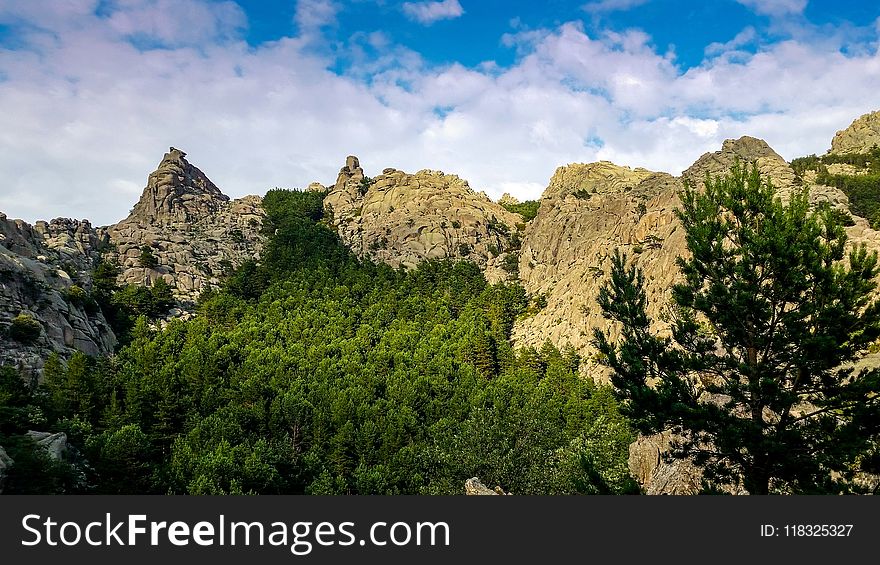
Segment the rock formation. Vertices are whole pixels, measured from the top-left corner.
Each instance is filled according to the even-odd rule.
[[[538,346],[548,340],[559,346],[569,344],[589,358],[593,328],[610,329],[596,302],[599,288],[604,284],[614,248],[623,251],[644,271],[649,312],[661,334],[667,327],[662,318],[669,303],[671,287],[678,278],[677,258],[687,253],[683,232],[673,210],[680,204],[677,194],[687,183],[700,188],[707,176],[726,173],[735,162],[755,163],[762,174],[769,177],[783,200],[807,182],[811,204],[826,203],[847,211],[847,197],[838,189],[798,179],[789,164],[762,140],[743,137],[725,141],[720,151],[704,154],[679,177],[619,166],[606,162],[570,165],[557,169],[542,197],[537,217],[526,227],[520,258],[520,277],[527,291],[534,295],[545,295],[547,306],[534,315],[517,321],[513,335],[517,345]],[[866,243],[870,249],[880,249],[880,234],[871,229],[863,218],[854,218],[856,224],[846,229],[852,244]],[[587,363],[588,370],[601,379],[602,373],[598,366]]]
[[[501,488],[500,486],[496,486],[494,490],[485,486],[480,479],[476,477],[473,477],[465,481],[465,495],[473,496],[492,495],[508,495]]]
[[[142,196],[127,218],[103,230],[114,247],[107,257],[121,266],[120,283],[150,286],[161,277],[172,287],[177,298],[185,302],[192,302],[204,288],[219,284],[222,275],[245,260],[258,257],[263,241],[260,231],[264,214],[259,196],[250,196],[231,201],[207,177],[204,173],[185,159],[185,153],[172,147],[164,156],[156,171],[150,174]],[[156,260],[156,265],[145,265],[141,259],[145,245]]]
[[[67,435],[63,432],[56,433],[36,431],[28,431],[26,435],[35,443],[36,447],[42,449],[53,461],[62,461],[66,459],[68,448],[68,444]]]
[[[497,280],[507,275],[501,268],[506,254],[515,251],[519,216],[509,212],[482,193],[475,192],[464,179],[437,171],[425,170],[410,174],[389,167],[374,179],[366,178],[357,157],[349,156],[325,199],[325,207],[332,215],[334,224],[342,240],[360,256],[397,266],[412,267],[424,259],[468,259],[483,267],[490,279]]]
[[[38,373],[49,354],[55,352],[66,358],[77,349],[91,355],[107,354],[113,351],[116,338],[102,313],[81,297],[91,289],[91,270],[104,243],[87,221],[60,219],[31,226],[20,220],[10,220],[0,212],[0,364],[14,367],[25,373]]]
[[[607,326],[594,300],[607,274],[611,254],[615,248],[620,248],[636,258],[637,262],[651,265],[653,278],[649,279],[649,298],[661,303],[676,272],[677,250],[683,247],[683,233],[676,229],[673,211],[677,203],[676,192],[682,185],[670,175],[618,166],[607,162],[564,166],[557,169],[542,197],[537,216],[526,228],[520,260],[520,278],[528,293],[545,296],[547,305],[534,315],[519,321],[514,329],[514,340],[519,345],[540,347],[547,340],[560,345],[570,344],[584,351],[592,337],[592,328]]]
[[[669,432],[638,438],[629,448],[629,467],[632,475],[640,485],[645,493],[649,495],[687,495],[698,494],[701,490],[702,471],[688,460],[680,460],[666,461],[664,457],[669,451],[672,436]]]
[[[67,359],[76,349],[91,355],[105,355],[113,352],[117,340],[102,313],[88,297],[92,285],[91,271],[102,259],[117,263],[121,268],[119,283],[151,286],[160,277],[170,284],[182,307],[177,313],[183,313],[205,287],[219,284],[221,275],[248,259],[258,258],[263,241],[260,231],[264,215],[260,197],[253,196],[231,201],[196,167],[190,164],[182,151],[171,148],[148,180],[142,195],[127,218],[112,226],[94,229],[87,220],[56,219],[49,222],[39,221],[33,226],[0,213],[0,364],[14,367],[26,374],[39,374],[46,358],[53,352]],[[156,264],[141,264],[145,246]],[[23,333],[12,327],[17,324],[25,329]]]
[[[876,146],[880,145],[880,111],[875,111],[861,116],[845,129],[837,132],[832,141],[829,153],[837,154],[848,153],[864,153]]]

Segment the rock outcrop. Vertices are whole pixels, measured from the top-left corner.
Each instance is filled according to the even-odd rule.
[[[521,219],[488,198],[485,194],[475,192],[464,179],[437,171],[425,170],[410,174],[389,167],[374,179],[366,178],[357,157],[349,156],[325,199],[325,207],[332,215],[334,225],[342,240],[358,255],[395,266],[412,267],[424,259],[465,259],[473,261],[485,269],[488,277],[496,281],[507,274],[502,268],[504,257],[517,248],[517,224]]]
[[[10,220],[0,212],[0,364],[14,367],[26,374],[38,374],[46,358],[53,352],[66,358],[77,349],[91,355],[107,354],[113,351],[117,339],[101,311],[85,298],[91,288],[91,269],[104,243],[87,221],[60,219],[30,225],[20,220]]]
[[[465,495],[473,496],[492,495],[508,495],[501,488],[500,486],[496,486],[495,489],[490,489],[482,483],[482,481],[478,477],[473,477],[465,481]]]
[[[880,145],[880,111],[875,111],[861,116],[845,129],[837,132],[832,141],[829,153],[835,154],[852,153],[864,153],[869,151],[874,147]]]
[[[520,278],[529,294],[545,296],[546,306],[531,317],[518,320],[512,335],[517,345],[540,347],[547,340],[561,346],[569,344],[583,352],[588,350],[593,328],[608,326],[596,304],[596,296],[608,273],[612,252],[617,248],[627,252],[639,265],[650,266],[651,273],[647,280],[647,292],[652,304],[664,304],[671,283],[677,275],[676,259],[684,246],[683,231],[678,228],[674,213],[681,182],[668,174],[617,166],[607,162],[576,164],[558,168],[542,197],[537,216],[526,228],[520,259]]]
[[[179,301],[193,302],[204,288],[219,284],[221,275],[248,259],[258,258],[264,240],[260,232],[264,215],[260,196],[250,196],[230,201],[203,172],[187,161],[183,152],[172,147],[164,156],[156,171],[150,174],[142,196],[127,218],[103,230],[114,249],[106,256],[121,265],[120,283],[150,286],[161,277],[169,284]],[[154,264],[145,263],[142,259],[145,247],[155,259]]]
[[[687,495],[698,494],[701,490],[702,473],[698,467],[688,460],[682,459],[667,461],[664,456],[669,452],[672,436],[669,432],[639,437],[629,448],[629,467],[632,475],[640,485],[645,493],[649,495]]]
[[[669,292],[680,273],[675,260],[687,254],[684,235],[674,211],[680,204],[677,195],[686,183],[701,188],[707,176],[727,173],[736,161],[756,164],[762,175],[770,178],[783,200],[807,183],[811,204],[824,203],[848,211],[848,200],[840,190],[797,178],[789,164],[762,140],[750,137],[725,141],[720,151],[704,154],[679,177],[619,166],[606,162],[570,165],[557,169],[542,197],[537,217],[526,227],[520,258],[520,278],[527,292],[546,297],[546,307],[530,317],[518,320],[512,336],[518,345],[537,346],[548,340],[559,346],[569,344],[590,358],[593,328],[613,329],[603,317],[596,301],[599,288],[604,284],[614,248],[623,251],[644,271],[649,313],[655,324],[654,330],[663,333],[668,327],[663,318],[671,297]],[[869,227],[866,220],[855,217],[855,225],[846,229],[852,244],[865,243],[871,249],[880,249],[880,234]],[[604,374],[596,364],[587,363],[583,366],[600,380]]]
[[[68,452],[68,442],[67,435],[63,432],[56,433],[35,431],[28,431],[26,435],[34,442],[36,446],[44,451],[53,461],[61,461],[65,460]]]

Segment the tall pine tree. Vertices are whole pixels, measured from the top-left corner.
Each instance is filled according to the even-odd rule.
[[[662,339],[650,331],[642,273],[615,253],[610,281],[602,288],[598,300],[606,317],[621,324],[620,340],[613,344],[608,334],[596,330],[594,342],[614,372],[612,382],[625,410],[643,434],[671,430],[680,438],[671,454],[691,458],[704,467],[706,480],[717,485],[740,482],[751,494],[848,492],[853,489],[853,471],[869,460],[880,424],[880,372],[854,369],[853,364],[880,335],[880,308],[872,299],[878,268],[877,255],[860,246],[847,250],[847,238],[839,216],[826,207],[811,211],[806,191],[792,195],[787,205],[775,196],[772,184],[755,168],[735,165],[728,175],[706,179],[705,192],[686,185],[678,217],[685,230],[689,257],[677,260],[684,280],[673,288],[672,337]]]

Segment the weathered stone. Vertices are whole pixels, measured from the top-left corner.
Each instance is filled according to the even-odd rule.
[[[107,354],[112,352],[116,339],[101,312],[86,311],[85,304],[68,299],[68,293],[75,285],[87,293],[91,288],[91,267],[100,256],[100,250],[104,243],[87,221],[56,219],[49,222],[39,222],[34,228],[22,221],[3,219],[0,223],[0,229],[5,245],[0,245],[0,364],[11,366],[26,374],[38,375],[47,357],[53,352],[68,358],[77,348],[73,327],[78,328],[81,335],[86,337],[90,354]],[[42,330],[35,340],[25,343],[11,339],[6,330],[19,313],[25,313],[39,323]],[[58,241],[75,242],[69,254],[60,253]]]
[[[500,267],[504,254],[515,253],[513,238],[519,218],[485,196],[473,191],[464,179],[437,171],[423,170],[411,175],[388,167],[368,185],[357,157],[350,156],[325,200],[325,207],[332,216],[334,225],[342,240],[360,256],[398,266],[411,267],[426,259],[468,259],[483,267],[489,280],[498,280],[509,276]]]
[[[26,435],[32,439],[38,447],[44,449],[51,459],[57,461],[61,461],[65,459],[68,450],[67,437],[64,432],[55,433],[35,431],[28,431]]]
[[[847,128],[837,132],[832,141],[829,153],[835,154],[852,153],[866,153],[876,146],[880,145],[880,111],[876,111],[862,115]]]
[[[478,496],[485,495],[507,495],[498,485],[494,489],[490,489],[483,484],[478,477],[473,477],[465,481],[465,495],[474,495]]]
[[[204,173],[185,159],[185,153],[172,147],[149,177],[141,198],[127,218],[101,231],[116,248],[106,257],[122,266],[119,283],[151,286],[161,277],[171,286],[175,296],[185,304],[192,304],[202,289],[213,285],[214,276],[249,259],[258,259],[264,240],[260,230],[264,214],[260,196],[248,196],[231,202]],[[155,269],[144,269],[140,262],[142,249],[146,244],[159,263]]]

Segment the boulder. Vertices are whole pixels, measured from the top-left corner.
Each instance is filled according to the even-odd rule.
[[[62,462],[65,458],[68,450],[67,437],[64,432],[55,433],[35,431],[28,431],[26,435],[32,439],[38,447],[44,449],[51,459]]]
[[[490,489],[483,484],[478,477],[473,477],[465,481],[465,494],[474,496],[489,495],[504,495],[508,494],[503,491],[500,486],[496,486],[495,489]]]

